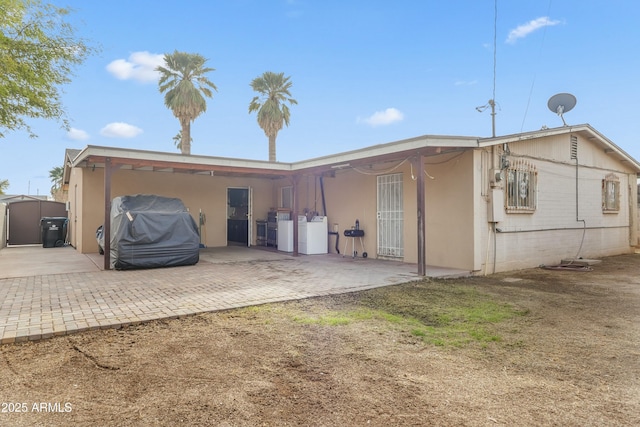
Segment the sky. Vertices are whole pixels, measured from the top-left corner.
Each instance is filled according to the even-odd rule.
[[[63,87],[62,101],[72,126],[68,132],[56,121],[35,120],[28,122],[39,138],[29,138],[25,132],[7,132],[0,142],[0,180],[9,179],[7,194],[46,195],[50,190],[49,170],[63,165],[65,148],[81,149],[89,145],[176,152],[173,138],[181,128],[158,90],[156,67],[163,64],[163,54],[178,51],[201,54],[215,70],[207,75],[219,89],[207,103],[207,110],[192,123],[192,154],[260,160],[268,160],[268,140],[247,107],[254,95],[249,83],[266,71],[283,72],[292,81],[291,94],[299,103],[291,107],[291,122],[277,136],[277,160],[288,163],[425,135],[492,136],[490,109],[483,108],[496,96],[496,136],[562,126],[562,119],[546,107],[549,98],[558,93],[571,93],[578,99],[575,108],[563,115],[568,125],[589,124],[636,159],[640,159],[640,84],[640,4],[635,0],[365,0],[185,0],[161,3],[155,0],[47,0],[74,10],[68,20],[75,25],[77,34],[101,50],[74,70],[73,82]]]

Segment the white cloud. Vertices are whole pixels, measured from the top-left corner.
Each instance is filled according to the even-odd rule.
[[[385,110],[376,112],[370,116],[366,118],[362,119],[358,118],[358,122],[363,122],[368,124],[373,127],[384,125],[388,125],[398,121],[402,121],[404,118],[404,114],[400,111],[395,108],[388,108]]]
[[[561,22],[557,20],[551,20],[547,17],[540,17],[518,27],[510,31],[506,41],[507,43],[514,44],[518,39],[523,38],[535,31],[541,28],[548,26],[554,26],[560,24]]]
[[[156,82],[159,78],[159,74],[154,68],[165,65],[163,54],[153,54],[146,51],[132,53],[127,60],[123,59],[117,59],[108,64],[106,68],[112,75],[121,80],[127,80],[132,79],[143,83],[152,82]]]
[[[456,86],[471,86],[477,84],[477,80],[468,81],[462,80],[457,80],[459,81],[455,81],[454,84]]]
[[[67,137],[72,140],[76,140],[81,141],[87,140],[90,138],[89,134],[85,131],[71,127],[67,134]]]
[[[115,122],[107,125],[100,130],[100,134],[107,137],[114,138],[132,138],[142,133],[143,130],[135,126],[126,123],[120,122]]]

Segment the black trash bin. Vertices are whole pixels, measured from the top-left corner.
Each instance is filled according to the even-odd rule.
[[[64,217],[42,217],[41,222],[42,240],[43,248],[59,247],[64,246],[67,234],[68,218]]]

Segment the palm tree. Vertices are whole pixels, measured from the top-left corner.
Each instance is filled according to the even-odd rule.
[[[289,90],[292,85],[289,77],[285,77],[283,73],[266,72],[254,79],[250,84],[253,90],[261,94],[253,98],[249,106],[249,113],[257,111],[257,120],[259,125],[262,129],[269,140],[269,161],[276,162],[276,138],[278,133],[283,127],[283,125],[289,125],[290,113],[289,109],[285,102],[287,102],[292,105],[297,104],[297,101],[291,97]]]
[[[51,193],[54,197],[57,191],[59,191],[62,186],[62,184],[64,169],[61,165],[53,168],[49,172],[49,176],[52,183],[53,184],[51,188]]]
[[[181,130],[171,139],[173,140],[176,147],[177,148],[181,150],[182,144],[182,130]],[[191,143],[193,140],[193,138],[191,138]]]
[[[187,155],[191,153],[191,142],[190,125],[200,114],[206,111],[206,102],[204,96],[212,98],[213,94],[212,89],[217,91],[215,84],[204,75],[216,69],[204,66],[207,59],[200,55],[175,51],[171,54],[164,54],[166,67],[159,66],[155,69],[161,73],[159,83],[159,91],[165,94],[164,100],[165,106],[171,110],[180,123],[182,139],[180,145],[181,153]]]
[[[0,180],[0,195],[4,195],[5,193],[5,192],[9,186],[9,181],[6,179],[2,179],[4,180]]]

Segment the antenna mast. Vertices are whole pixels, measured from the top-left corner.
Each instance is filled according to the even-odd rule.
[[[494,29],[493,52],[493,86],[492,99],[489,100],[488,103],[480,107],[476,107],[477,112],[482,112],[488,108],[491,107],[492,129],[492,137],[496,136],[495,117],[496,113],[495,110],[496,88],[496,79],[497,57],[497,1],[499,0],[494,0]]]

